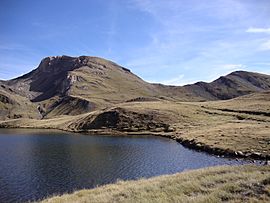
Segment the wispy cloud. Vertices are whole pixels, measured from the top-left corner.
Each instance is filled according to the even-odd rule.
[[[184,80],[184,75],[178,75],[178,76],[164,80],[160,80],[150,81],[147,82],[156,83],[168,85],[182,85],[186,84]]]
[[[270,28],[256,28],[250,27],[252,28],[248,28],[246,31],[246,32],[251,33],[266,33],[270,34]]]
[[[256,30],[249,25],[261,24],[261,21],[270,16],[268,12],[262,12],[254,18],[254,14],[266,6],[262,3],[247,2],[235,0],[222,1],[224,0],[210,1],[206,4],[202,1],[188,1],[180,2],[176,0],[166,1],[134,0],[136,7],[142,11],[147,13],[159,26],[156,32],[151,32],[150,35],[152,40],[138,51],[126,64],[139,71],[146,79],[151,80],[161,73],[154,72],[162,72],[164,78],[170,78],[167,80],[158,80],[170,84],[174,84],[181,81],[181,76],[184,75],[186,79],[191,78],[195,72],[198,79],[208,81],[214,79],[219,75],[223,75],[231,71],[243,69],[246,70],[250,67],[241,64],[246,64],[252,58],[256,58],[259,53],[263,57],[261,53],[268,50],[268,39],[264,37],[259,38],[255,36],[247,34],[246,28],[250,27],[248,32],[261,31],[267,30]],[[176,77],[170,77],[174,74],[179,75]],[[206,74],[210,72],[214,74]]]
[[[215,80],[221,76],[224,76],[232,72],[240,70],[247,70],[250,68],[243,64],[216,64],[212,66],[214,67],[209,69],[211,69],[211,71],[209,71],[208,76],[204,81],[206,82],[210,82],[214,80]]]
[[[172,78],[171,78],[167,80],[162,81],[161,83],[172,85],[179,84],[183,82],[184,76],[183,74],[176,77]]]
[[[224,65],[220,65],[219,67],[224,70],[228,70],[231,71],[244,69],[247,67],[245,65],[241,64],[222,64]]]
[[[0,79],[10,79],[22,74],[26,73],[34,68],[38,65],[39,61],[42,57],[43,56],[40,56],[36,50],[32,49],[32,48],[20,43],[4,43],[0,41]],[[37,59],[39,60],[34,60]]]
[[[186,77],[182,74],[183,75],[179,75],[175,77],[169,78],[165,80],[161,80],[157,81],[158,80],[153,81],[149,80],[147,81],[153,83],[158,83],[168,85],[181,86],[189,84],[192,84],[198,81],[194,79],[184,78]]]
[[[265,41],[264,43],[260,44],[259,49],[263,51],[267,51],[270,50],[270,40]]]
[[[29,63],[17,62],[16,60],[16,63],[8,64],[10,63],[0,63],[0,80],[6,80],[14,78],[24,74],[35,68],[38,65],[33,63]]]
[[[258,46],[257,50],[262,51],[266,51],[270,50],[270,40],[269,38],[265,39],[265,37],[259,45],[258,43]],[[255,33],[255,34],[257,33],[270,34],[270,27],[268,28],[256,28],[250,27],[252,28],[248,28],[246,31],[246,32],[251,33]]]
[[[267,66],[270,66],[270,62],[256,62],[258,63],[253,63],[253,65]]]
[[[52,9],[48,3],[38,7],[42,10],[50,10],[50,12],[31,12],[25,16],[23,10],[29,5],[22,5],[21,12],[10,21],[2,20],[4,25],[12,24],[17,29],[8,29],[0,35],[0,71],[4,70],[2,65],[10,63],[15,65],[5,66],[5,70],[9,69],[17,73],[26,72],[27,68],[23,64],[27,63],[32,64],[38,63],[43,56],[64,54],[71,55],[94,55],[111,59],[127,67],[144,79],[169,84],[183,84],[195,80],[208,81],[231,71],[240,69],[251,70],[252,63],[269,63],[270,37],[270,0],[259,1],[251,0],[247,1],[243,0],[168,0],[125,0],[117,1],[111,0],[107,1],[89,1],[82,7],[78,4],[72,4],[73,9],[67,9],[59,15],[59,10],[63,5],[57,1]],[[262,71],[270,68],[263,65],[257,65]],[[12,11],[7,11],[5,19],[12,15]],[[17,58],[22,60],[16,62]]]

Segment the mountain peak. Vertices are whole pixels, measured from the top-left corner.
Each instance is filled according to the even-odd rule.
[[[37,102],[49,99],[55,96],[60,96],[72,94],[77,94],[76,91],[82,92],[87,95],[89,94],[89,90],[96,91],[97,86],[102,89],[102,93],[114,89],[113,91],[119,91],[118,82],[124,80],[122,85],[129,81],[137,81],[138,84],[145,83],[140,78],[133,74],[132,74],[130,70],[120,66],[113,62],[102,58],[90,56],[81,56],[75,57],[64,55],[60,56],[51,56],[43,58],[36,69],[24,75],[6,82],[7,85],[11,86],[18,94],[28,97],[32,101]]]
[[[65,55],[61,55],[63,56],[50,56],[43,59],[42,60],[38,68],[39,69],[45,72],[49,72],[54,71],[56,72],[61,71],[68,71],[73,70],[80,67],[89,65],[88,62],[90,61],[94,62],[96,57],[85,56],[73,57]]]
[[[113,67],[117,67],[122,69],[125,71],[131,72],[129,69],[122,67],[115,63],[111,61],[102,58],[91,56],[81,56],[75,57],[64,55],[60,56],[50,56],[43,59],[42,59],[40,64],[37,69],[39,71],[43,72],[58,73],[64,71],[71,71],[78,68],[85,66],[92,67],[95,65],[98,65],[104,68]]]

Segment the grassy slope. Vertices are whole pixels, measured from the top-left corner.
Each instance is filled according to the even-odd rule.
[[[240,151],[248,156],[252,156],[257,153],[262,157],[269,156],[270,152],[270,117],[266,115],[253,115],[251,111],[269,112],[270,102],[265,102],[269,97],[269,93],[263,97],[266,99],[255,100],[253,94],[249,98],[245,97],[228,101],[204,102],[179,102],[161,101],[139,102],[130,102],[117,104],[110,108],[103,110],[98,110],[93,112],[75,116],[60,116],[56,118],[40,120],[18,119],[8,121],[0,122],[0,126],[7,127],[23,127],[46,128],[54,128],[72,131],[86,131],[90,133],[105,133],[114,135],[125,134],[156,134],[169,137],[181,141],[187,141],[200,148],[206,150],[210,148],[220,150],[221,154],[228,153],[232,154]],[[113,129],[106,124],[109,119],[105,116],[102,121],[104,125],[100,125],[97,129],[90,129],[93,123],[97,123],[97,117],[109,111],[118,111],[122,119],[111,118],[117,120],[118,126]],[[220,106],[234,111],[232,112],[224,111],[219,109]],[[162,128],[162,123],[169,125],[169,129]],[[248,110],[248,112],[236,112],[241,106],[241,110]],[[149,122],[152,122],[152,127],[149,129]],[[250,108],[252,105],[254,109]]]
[[[4,98],[3,97],[7,98],[8,101],[3,102],[0,98],[0,119],[1,120],[10,119],[22,117],[27,118],[39,118],[39,115],[34,104],[30,102],[30,100],[17,94],[15,94],[9,91],[7,91],[0,87],[0,97]]]
[[[266,91],[264,92],[251,94],[236,98],[231,100],[227,100],[216,102],[209,102],[208,106],[213,108],[220,109],[230,109],[236,111],[249,111],[252,115],[252,112],[263,112],[270,113],[270,91]]]
[[[72,194],[68,194],[61,196],[56,196],[42,201],[43,203],[80,202],[133,202],[220,202],[224,201],[235,202],[270,202],[270,166],[253,166],[247,165],[245,166],[222,166],[196,170],[181,173],[172,175],[167,175],[143,180],[120,182],[113,184],[102,186],[94,189],[78,191]]]
[[[79,97],[86,99],[95,104],[96,109],[107,107],[139,97],[152,98],[158,98],[161,96],[163,96],[170,100],[179,99],[182,101],[199,101],[201,98],[194,95],[184,90],[184,88],[178,87],[176,91],[168,87],[156,85],[151,84],[144,81],[132,73],[124,70],[116,66],[116,67],[105,63],[105,67],[90,63],[94,68],[92,69],[88,67],[81,67],[69,73],[79,79],[73,83],[70,90],[70,94],[74,96]]]
[[[171,127],[175,130],[171,135],[167,133],[169,137],[173,137],[176,139],[184,139],[205,147],[222,149],[223,151],[234,152],[240,151],[246,154],[256,153],[260,153],[264,155],[270,155],[270,116],[254,115],[245,113],[233,112],[226,112],[214,109],[221,102],[208,102],[206,103],[174,103],[170,104],[162,103],[157,104],[151,103],[141,103],[133,104],[132,108],[129,106],[126,108],[130,108],[140,111],[144,111],[141,109],[150,109],[155,110],[160,113],[160,115],[165,123],[169,123]],[[269,112],[270,103],[268,102],[266,106],[259,105],[256,101],[258,108],[263,112]],[[238,107],[238,100],[232,100],[229,107],[235,111]],[[241,102],[241,108],[249,110],[250,108],[251,102]]]

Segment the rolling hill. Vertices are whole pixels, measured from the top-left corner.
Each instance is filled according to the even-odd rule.
[[[201,101],[229,99],[256,92],[261,92],[270,89],[270,75],[241,71],[234,72],[226,76],[223,76],[210,83],[200,82],[194,84],[183,86],[168,86],[160,84],[152,84],[145,81],[134,74],[128,69],[120,66],[115,63],[102,58],[86,56],[75,57],[65,56],[45,57],[36,69],[20,77],[6,81],[0,81],[0,106],[2,110],[0,116],[3,119],[26,117],[31,118],[49,118],[61,115],[77,115],[99,109],[108,108],[119,103],[135,101],[157,101],[161,100],[172,101]],[[26,108],[26,112],[21,110]]]
[[[261,92],[270,89],[270,76],[268,75],[257,73],[242,71],[236,71],[224,76],[222,76],[216,80],[210,83],[200,82],[195,83],[195,84],[183,86],[188,90],[192,92],[196,95],[204,98],[208,100],[216,100],[220,99],[222,100],[231,99],[240,96],[256,92]]]

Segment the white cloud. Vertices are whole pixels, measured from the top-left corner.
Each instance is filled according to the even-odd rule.
[[[171,78],[167,80],[162,81],[161,83],[171,85],[173,85],[177,84],[182,83],[184,76],[183,74],[176,77],[172,78]]]
[[[222,64],[224,65],[220,65],[219,67],[224,70],[234,71],[235,70],[244,69],[247,67],[245,65],[241,64]]]
[[[198,81],[190,79],[186,79],[184,75],[182,74],[175,77],[171,78],[170,78],[166,80],[156,81],[149,81],[148,79],[148,82],[153,83],[158,83],[168,85],[181,86],[189,84],[192,84]]]
[[[208,78],[203,82],[211,82],[215,80],[221,76],[224,76],[229,74],[235,71],[244,70],[248,70],[248,67],[246,65],[242,64],[217,64],[212,66],[215,68],[212,68],[208,75]]]
[[[246,31],[246,32],[251,33],[269,33],[270,35],[270,28],[256,28],[250,27],[252,28],[248,28]]]

